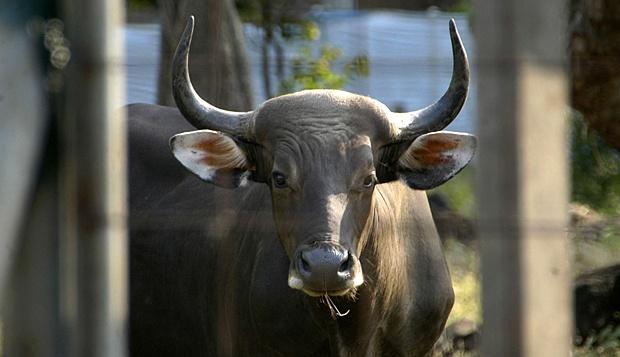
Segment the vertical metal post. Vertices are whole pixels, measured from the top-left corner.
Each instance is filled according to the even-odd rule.
[[[126,142],[124,111],[121,107],[124,103],[123,64],[123,44],[124,2],[117,0],[65,0],[63,12],[67,36],[71,42],[71,61],[68,67],[67,102],[63,131],[67,145],[63,157],[63,189],[65,201],[65,227],[61,244],[62,264],[62,302],[61,311],[65,326],[64,336],[70,343],[67,354],[73,356],[123,356],[126,351],[125,336],[127,289],[126,176]]]
[[[565,1],[557,0],[477,0],[474,30],[477,39],[479,84],[479,121],[480,143],[478,175],[482,269],[483,331],[482,356],[568,356],[572,326],[568,243],[566,231],[567,215],[567,174],[566,115],[565,42],[566,30]]]

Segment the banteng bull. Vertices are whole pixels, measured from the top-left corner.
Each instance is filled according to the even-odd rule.
[[[427,356],[441,332],[453,303],[453,289],[424,190],[439,186],[460,171],[471,159],[477,142],[472,135],[440,131],[454,119],[466,99],[469,73],[466,55],[453,20],[450,25],[454,62],[451,84],[440,100],[424,109],[407,113],[393,113],[383,104],[370,98],[336,90],[308,90],[271,99],[252,112],[232,112],[219,109],[200,99],[191,85],[187,64],[193,26],[191,18],[182,36],[173,61],[174,96],[179,109],[148,105],[130,105],[131,292],[130,349],[134,356]]]

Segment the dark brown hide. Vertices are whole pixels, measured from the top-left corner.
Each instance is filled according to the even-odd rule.
[[[363,250],[357,251],[366,282],[357,289],[356,298],[332,297],[339,310],[351,313],[333,320],[325,303],[287,286],[290,260],[276,231],[270,188],[267,184],[250,182],[248,186],[231,190],[204,183],[180,166],[168,149],[168,137],[191,129],[176,109],[146,105],[129,106],[131,241],[130,351],[133,356],[423,356],[428,353],[442,330],[453,302],[453,294],[449,276],[424,192],[413,190],[399,180],[378,185],[370,195]],[[257,136],[276,135],[271,131],[257,129]]]

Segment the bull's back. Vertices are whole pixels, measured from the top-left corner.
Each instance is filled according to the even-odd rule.
[[[175,187],[188,173],[177,162],[168,148],[169,138],[175,134],[193,129],[184,119],[180,112],[175,108],[146,104],[133,104],[127,106],[128,118],[129,180],[130,209],[133,214],[141,210],[152,208],[163,195]]]
[[[152,105],[137,104],[128,107],[129,150],[130,226],[130,347],[132,356],[176,356],[213,355],[216,349],[214,328],[210,322],[217,319],[214,293],[217,289],[217,252],[222,237],[228,234],[227,227],[235,227],[244,221],[240,211],[236,207],[239,202],[243,202],[244,191],[226,190],[204,183],[186,170],[178,163],[169,150],[168,139],[175,134],[194,129],[187,123],[177,109]],[[246,211],[258,211],[249,207]]]
[[[263,248],[280,253],[264,259],[274,268],[269,275],[277,274],[279,270],[273,259],[282,261],[281,280],[286,291],[286,257],[276,241],[268,189],[265,185],[251,183],[250,187],[233,190],[223,189],[203,182],[180,165],[169,150],[168,141],[172,135],[193,129],[175,108],[139,104],[128,107],[129,117],[130,257],[130,353],[135,356],[188,356],[225,355],[233,339],[250,336],[244,333],[227,336],[221,333],[226,330],[247,330],[249,326],[236,323],[245,320],[249,313],[249,301],[252,272],[247,269],[254,266],[255,253]],[[251,354],[257,346],[243,347]],[[267,240],[270,249],[258,241]],[[267,286],[259,282],[259,288]]]

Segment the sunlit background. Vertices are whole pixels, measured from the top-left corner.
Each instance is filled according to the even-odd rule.
[[[446,129],[476,133],[477,93],[477,62],[471,19],[476,14],[469,0],[418,1],[317,1],[241,0],[235,2],[243,26],[244,46],[248,59],[253,101],[259,103],[272,96],[300,89],[320,87],[339,88],[379,99],[393,110],[408,111],[423,107],[440,97],[450,81],[452,57],[447,27],[450,17],[456,20],[472,66],[472,79],[468,100],[458,118]],[[573,275],[583,294],[585,284],[596,290],[594,281],[606,281],[610,292],[609,279],[616,279],[615,292],[620,286],[620,153],[591,126],[577,107],[566,113],[570,128],[571,199],[569,236],[573,246]],[[450,182],[430,192],[431,207],[445,248],[456,294],[456,303],[448,320],[446,337],[437,349],[439,355],[476,355],[479,330],[482,324],[474,178],[475,163]],[[128,2],[128,23],[125,30],[126,48],[127,102],[157,102],[157,85],[161,32],[160,18],[166,12],[158,10],[154,1],[137,0]],[[594,329],[586,335],[576,337],[575,356],[620,355],[620,328],[617,323],[583,322]],[[573,1],[569,19],[571,35],[566,57],[573,56],[572,66],[584,72],[583,65],[574,59],[584,58],[583,41],[593,41],[582,33],[587,16],[601,20],[589,11],[590,1]],[[572,76],[573,97],[587,91],[582,72]],[[618,116],[609,116],[610,125],[620,128]],[[602,115],[584,107],[590,116],[598,118]],[[594,271],[600,274],[594,278],[586,274]],[[270,16],[264,13],[265,9],[273,11]]]
[[[197,91],[216,105],[233,110],[250,110],[268,98],[302,89],[321,88],[342,89],[376,98],[395,111],[410,111],[421,108],[438,99],[448,86],[452,71],[452,57],[448,26],[449,19],[455,19],[470,59],[472,80],[468,100],[460,114],[447,130],[477,133],[478,70],[485,64],[478,60],[472,25],[476,12],[470,0],[315,0],[311,1],[259,0],[236,0],[220,14],[224,23],[239,24],[242,36],[226,38],[235,54],[218,57],[209,55],[209,34],[201,24],[201,18],[207,18],[207,6],[193,0],[126,0],[126,21],[121,32],[125,42],[124,63],[126,91],[125,103],[154,103],[172,105],[169,83],[169,62],[188,13],[197,16],[197,33],[190,64]],[[620,44],[620,24],[613,14],[620,14],[620,3],[612,1],[574,0],[567,2],[566,18],[568,43],[566,55],[569,73],[570,106],[565,113],[569,128],[570,202],[568,235],[571,245],[575,303],[574,356],[620,356],[620,164]],[[435,356],[477,356],[482,325],[481,288],[476,192],[481,189],[474,186],[477,165],[476,161],[449,183],[428,193],[436,225],[444,246],[456,295],[456,302],[435,352]],[[64,85],[60,73],[71,56],[61,35],[46,47],[52,58],[45,80],[45,89],[53,94]],[[243,54],[245,62],[230,64],[245,68],[236,75],[247,78],[218,78],[212,81],[202,79],[213,61],[229,61]],[[43,36],[56,28],[62,36],[62,21],[39,18],[28,23],[31,34]],[[230,92],[213,91],[228,80],[243,83]],[[0,353],[2,357],[3,329],[0,314]],[[9,7],[1,13],[9,19],[14,8]],[[0,93],[0,104],[6,94]]]

